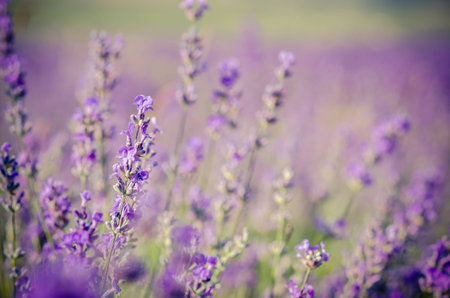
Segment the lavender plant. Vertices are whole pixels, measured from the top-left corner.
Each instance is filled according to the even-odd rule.
[[[25,95],[40,99],[36,86],[25,85],[24,59],[17,54],[8,0],[0,0],[0,73],[4,83],[5,124],[16,138],[3,144],[0,153],[0,198],[4,207],[0,211],[0,297],[272,297],[448,297],[450,285],[447,226],[448,132],[439,128],[449,123],[444,84],[434,83],[431,72],[421,73],[423,65],[417,62],[411,70],[404,54],[381,56],[390,63],[363,62],[353,53],[343,66],[326,67],[333,59],[318,52],[312,63],[307,59],[313,55],[294,47],[300,68],[295,70],[294,52],[280,51],[273,79],[264,89],[261,108],[255,112],[255,91],[267,73],[262,56],[254,55],[257,45],[249,43],[251,50],[234,53],[235,58],[223,60],[199,33],[197,27],[209,5],[205,0],[184,0],[179,5],[192,27],[183,35],[179,52],[178,87],[171,89],[182,110],[175,122],[164,114],[170,106],[165,89],[148,91],[162,97],[156,104],[150,96],[139,95],[134,98],[135,112],[125,117],[121,112],[129,107],[126,100],[112,101],[118,80],[117,62],[122,52],[123,42],[120,36],[113,38],[103,31],[95,31],[91,37],[87,82],[68,129],[64,126],[56,132],[48,127],[57,117],[43,121],[40,109],[25,110]],[[130,118],[113,166],[109,166],[111,149],[115,146],[113,121]],[[135,93],[137,71],[131,68],[128,52],[122,84],[116,95]],[[219,61],[218,79],[197,80],[206,70],[206,60]],[[63,163],[58,167],[51,144],[57,144]],[[72,135],[72,142],[67,146],[53,133]],[[395,63],[395,81],[381,70]],[[292,100],[285,100],[287,87],[295,91]],[[256,122],[247,121],[244,116],[256,112]],[[290,86],[285,85],[294,72],[299,76]],[[211,93],[211,102],[200,100],[200,95]],[[145,82],[140,88],[155,88],[157,83]],[[36,72],[31,68],[28,77],[32,83]],[[156,123],[154,113],[163,120],[160,128]],[[428,105],[413,100],[422,96]],[[148,60],[152,65],[158,57],[152,55]],[[64,65],[71,66],[71,59],[64,59]],[[270,169],[283,169],[275,176]],[[380,96],[375,103],[366,98]],[[291,241],[303,240],[294,248]],[[169,133],[157,139],[162,130]],[[374,126],[376,119],[387,119]],[[206,44],[212,53],[205,55]],[[227,55],[225,46],[219,53]],[[135,46],[128,49],[134,56]]]

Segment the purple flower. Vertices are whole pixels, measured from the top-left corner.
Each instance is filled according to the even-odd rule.
[[[185,0],[180,3],[179,7],[184,10],[186,17],[190,20],[195,20],[201,18],[205,10],[209,9],[209,6],[206,0]]]
[[[50,231],[63,230],[69,221],[68,216],[70,212],[71,204],[68,198],[68,190],[60,181],[55,181],[51,178],[49,178],[42,188],[40,192],[40,199],[43,212],[46,223]]]
[[[210,198],[204,195],[200,187],[196,186],[195,186],[191,188],[189,195],[190,204],[192,213],[193,213],[196,219],[203,221],[207,221],[211,219],[212,219],[211,200]]]
[[[294,280],[290,280],[290,282],[285,286],[288,290],[289,296],[293,298],[314,298],[314,289],[311,285],[307,284],[305,284],[303,289],[299,289],[295,281]]]
[[[305,239],[302,244],[297,247],[297,258],[299,258],[306,267],[310,269],[314,269],[320,267],[322,263],[328,261],[330,254],[325,250],[325,246],[323,242],[320,242],[320,251],[319,249],[319,245],[310,246],[309,240]]]
[[[347,170],[347,174],[349,179],[349,184],[350,188],[355,188],[357,189],[363,187],[368,186],[372,184],[372,177],[370,173],[368,171],[365,164],[362,162],[356,162],[351,164],[350,164]]]
[[[148,110],[152,110],[153,112],[153,99],[149,96],[140,95],[136,97],[134,101],[137,106],[138,110],[139,110],[139,114],[143,116]]]
[[[130,256],[123,261],[114,268],[114,275],[118,281],[122,280],[128,282],[133,282],[137,281],[147,274],[147,269],[144,263],[140,261],[136,258],[132,256]]]
[[[278,57],[281,64],[277,71],[277,74],[282,77],[287,78],[285,77],[290,77],[292,74],[291,69],[292,67],[295,63],[295,58],[292,52],[285,51],[281,51]]]
[[[423,277],[419,279],[419,282],[421,290],[426,293],[432,293],[437,297],[445,295],[450,292],[450,242],[446,236],[444,236],[433,245],[431,245],[432,254],[423,267],[422,270]]]
[[[196,229],[189,225],[182,226],[177,226],[171,229],[171,234],[172,248],[175,250],[180,250],[195,251],[198,245],[200,235]]]
[[[404,115],[399,114],[394,116],[391,118],[375,127],[373,131],[372,141],[372,145],[366,153],[366,157],[370,162],[377,163],[381,161],[385,157],[393,153],[397,147],[398,142],[400,138],[406,134],[410,129],[410,123],[407,117]]]
[[[100,283],[100,277],[96,271],[86,268],[81,264],[74,262],[66,264],[62,262],[52,262],[41,264],[33,268],[30,273],[30,297],[43,298],[75,297],[84,298],[91,298],[98,297],[98,286]]]
[[[239,62],[235,59],[228,59],[221,62],[219,68],[220,82],[222,86],[228,89],[233,87],[240,75],[239,72]]]
[[[195,137],[188,140],[186,150],[182,154],[181,159],[179,165],[179,173],[182,175],[191,175],[196,172],[199,164],[203,159],[203,144],[200,138]]]

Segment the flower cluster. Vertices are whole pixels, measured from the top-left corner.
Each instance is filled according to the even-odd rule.
[[[110,247],[105,255],[106,261],[105,277],[108,276],[108,271],[111,259],[118,251],[122,247],[129,241],[130,225],[135,218],[138,200],[138,196],[142,191],[142,186],[148,179],[152,166],[148,167],[145,163],[156,154],[153,148],[154,140],[158,130],[156,127],[152,127],[155,120],[146,115],[147,111],[153,110],[153,100],[150,96],[138,95],[134,101],[138,110],[137,114],[133,114],[127,130],[123,131],[126,136],[126,145],[119,149],[118,161],[113,166],[114,173],[112,176],[117,180],[113,187],[117,194],[113,208],[110,212],[111,220],[105,224],[111,232],[103,235],[103,239]],[[112,275],[111,280],[116,293],[119,291],[116,281]]]
[[[6,84],[7,85],[6,94],[11,98],[11,103],[7,105],[6,110],[5,117],[10,124],[10,129],[13,134],[21,138],[28,134],[31,130],[31,126],[28,120],[28,116],[24,104],[24,98],[26,94],[25,78],[25,74],[23,70],[21,58],[15,53],[14,44],[14,37],[11,20],[8,11],[8,0],[2,0],[0,3],[0,75]]]
[[[47,226],[51,232],[61,231],[65,228],[69,221],[68,216],[70,212],[71,204],[68,197],[68,188],[63,185],[62,182],[56,181],[51,178],[49,178],[45,184],[40,192],[40,200],[42,208],[45,221]]]
[[[411,125],[409,120],[406,115],[398,114],[384,122],[374,128],[372,138],[372,143],[365,154],[366,160],[370,163],[378,163],[387,156],[393,153],[397,147],[399,139],[407,133],[410,129]]]
[[[294,280],[290,280],[290,282],[285,286],[287,287],[289,296],[293,298],[314,298],[314,289],[311,285],[307,284],[303,285],[303,289],[299,289],[295,281]]]
[[[432,293],[436,297],[444,296],[450,294],[450,280],[449,275],[450,259],[449,255],[450,251],[450,242],[445,235],[442,239],[438,240],[435,244],[430,247],[433,253],[427,261],[427,263],[423,266],[422,271],[423,277],[419,281],[420,286],[423,292],[428,293]]]
[[[180,162],[179,161],[178,171],[180,175],[189,177],[193,175],[197,171],[199,164],[203,159],[204,155],[203,150],[203,144],[201,139],[195,137],[188,140],[187,145],[185,151],[181,153]]]
[[[77,261],[87,261],[87,253],[90,249],[95,248],[95,243],[98,237],[96,234],[98,225],[103,222],[102,217],[102,213],[98,212],[88,213],[87,208],[87,204],[91,199],[91,193],[88,191],[83,191],[80,195],[82,201],[79,209],[75,209],[73,213],[75,217],[76,226],[75,230],[65,234],[63,237],[62,243],[71,255],[77,257]]]
[[[239,110],[238,103],[242,93],[240,89],[235,87],[238,79],[240,75],[239,70],[239,62],[235,59],[228,59],[221,62],[219,68],[219,76],[220,86],[213,91],[212,96],[213,105],[212,108],[212,114],[208,119],[208,131],[212,138],[217,138],[221,135],[221,131],[225,125],[234,128],[237,126],[237,118]]]
[[[357,190],[370,185],[373,183],[373,177],[369,170],[370,166],[378,164],[389,155],[393,153],[398,146],[399,139],[409,131],[411,125],[407,116],[401,114],[397,114],[383,122],[374,128],[370,145],[364,154],[364,160],[350,163],[347,169],[347,174],[349,187],[353,190]]]
[[[0,180],[1,184],[0,185],[2,193],[2,202],[6,209],[10,212],[17,212],[21,208],[23,204],[22,200],[24,196],[24,192],[19,190],[20,184],[18,180],[19,176],[18,167],[18,163],[11,151],[12,147],[9,143],[4,143],[1,147],[1,155],[0,174],[1,172]],[[3,197],[3,193],[7,195],[7,199]]]
[[[218,261],[216,257],[212,256],[206,256],[199,253],[195,255],[194,254],[192,268],[190,271],[190,275],[187,280],[188,282],[189,291],[193,296],[200,297],[212,297],[212,293],[215,287],[215,283],[210,283],[212,277]]]
[[[180,3],[179,7],[183,10],[187,18],[192,21],[196,20],[201,18],[205,10],[209,9],[209,6],[206,0],[185,0]]]
[[[79,177],[82,182],[82,187],[84,190],[88,175],[92,172],[94,163],[97,161],[97,154],[95,142],[96,140],[96,128],[98,123],[102,121],[102,117],[98,107],[99,103],[97,98],[92,97],[86,99],[82,108],[76,111],[73,118],[76,120],[76,126],[74,135],[74,139],[72,160],[73,164],[72,173],[74,176]]]
[[[278,56],[280,64],[275,71],[276,77],[275,81],[270,84],[266,86],[263,96],[264,108],[259,112],[260,124],[260,130],[263,130],[267,127],[277,122],[277,111],[283,103],[284,96],[284,85],[285,79],[292,76],[292,68],[295,63],[295,59],[293,53],[284,51],[281,51]],[[254,142],[255,146],[261,146],[262,141],[257,138]]]
[[[103,110],[108,107],[109,102],[104,102],[108,100],[109,93],[113,90],[117,83],[118,75],[115,65],[116,60],[119,58],[123,45],[123,38],[119,35],[112,39],[106,32],[92,32],[90,51],[91,51],[91,70],[88,91],[86,96],[99,98],[102,105],[101,108]]]
[[[11,217],[12,235],[12,242],[9,246],[5,247],[4,254],[7,260],[11,261],[10,268],[10,275],[13,280],[14,294],[18,288],[18,290],[24,290],[28,284],[28,279],[25,274],[25,270],[18,265],[18,260],[24,257],[24,251],[18,246],[16,230],[16,213],[22,208],[24,193],[23,191],[19,191],[20,185],[19,181],[18,164],[11,152],[11,146],[9,143],[5,143],[1,146],[0,175],[0,192],[2,204]]]
[[[325,250],[325,246],[323,242],[320,242],[320,251],[319,249],[319,245],[310,246],[309,239],[304,239],[301,244],[297,248],[297,256],[308,269],[315,269],[321,266],[323,262],[329,261],[330,254]]]

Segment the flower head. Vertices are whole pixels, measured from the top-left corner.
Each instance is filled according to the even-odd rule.
[[[323,242],[320,242],[320,251],[319,249],[319,245],[310,246],[309,240],[305,239],[302,244],[297,247],[297,256],[308,269],[314,269],[320,267],[322,263],[328,261],[330,254],[325,250],[325,246]]]

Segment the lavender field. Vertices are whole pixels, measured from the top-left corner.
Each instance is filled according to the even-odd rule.
[[[279,0],[217,1],[212,0],[122,1],[0,0],[0,124],[0,257],[0,297],[62,298],[73,297],[450,297],[450,189],[448,185],[450,161],[450,4],[445,1],[384,1]]]

